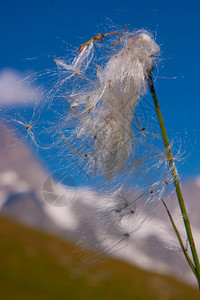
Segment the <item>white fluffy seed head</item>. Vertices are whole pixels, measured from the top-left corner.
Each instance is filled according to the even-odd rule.
[[[112,48],[116,53],[110,56],[106,63],[105,58],[102,66],[97,66],[94,54],[94,44],[95,38],[90,44],[86,43],[84,48],[73,61],[71,65],[62,66],[67,73],[63,81],[64,84],[67,77],[74,82],[68,86],[72,87],[69,99],[71,106],[71,113],[67,121],[75,126],[75,130],[71,133],[71,137],[73,145],[77,144],[80,150],[79,144],[90,144],[88,159],[88,164],[89,168],[94,168],[97,173],[104,173],[107,179],[112,178],[115,173],[122,173],[130,153],[134,153],[135,140],[134,133],[131,126],[136,106],[146,91],[146,79],[154,64],[155,57],[159,52],[159,47],[149,33],[145,31],[139,31],[133,34],[129,33],[125,33],[120,36],[120,42],[116,48],[112,46]],[[77,138],[77,142],[73,141]],[[84,156],[80,155],[81,159]]]
[[[134,84],[135,92],[143,88],[144,82],[144,77],[151,69],[153,65],[153,61],[156,54],[160,51],[159,46],[155,42],[150,35],[146,33],[136,35],[133,39],[131,43],[130,38],[125,37],[124,48],[117,54],[111,57],[106,66],[104,70],[102,78],[100,78],[102,82],[111,81],[117,84],[125,85],[128,90],[129,84]]]
[[[98,68],[97,75],[97,83],[95,87],[90,93],[86,95],[84,100],[86,109],[80,113],[80,117],[81,123],[78,136],[88,133],[92,133],[93,137],[95,134],[94,153],[92,158],[97,170],[104,170],[106,174],[107,178],[111,178],[115,171],[121,172],[123,169],[131,149],[131,142],[133,138],[131,130],[131,124],[134,114],[135,108],[140,98],[146,91],[146,77],[153,67],[154,57],[159,51],[159,47],[152,38],[149,33],[144,33],[138,32],[131,39],[129,35],[125,35],[122,40],[123,46],[121,50],[110,58],[103,68]]]

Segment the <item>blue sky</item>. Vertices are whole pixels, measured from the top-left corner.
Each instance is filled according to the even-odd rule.
[[[158,66],[158,77],[155,84],[167,130],[170,138],[181,140],[182,150],[187,152],[184,156],[189,155],[181,167],[183,177],[200,174],[200,116],[199,86],[200,78],[199,72],[200,28],[199,14],[200,8],[199,1],[183,1],[180,5],[180,1],[144,1],[140,2],[134,1],[82,1],[40,0],[18,1],[0,0],[0,26],[1,30],[0,69],[10,68],[22,72],[39,72],[47,68],[51,68],[54,64],[52,58],[65,55],[65,51],[70,48],[75,50],[81,44],[99,32],[104,33],[110,24],[122,26],[126,24],[130,30],[143,28],[155,33],[157,42],[161,47],[161,61]]]

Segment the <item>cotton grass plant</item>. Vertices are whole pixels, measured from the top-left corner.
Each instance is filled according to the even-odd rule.
[[[116,173],[122,173],[128,157],[131,152],[132,142],[134,136],[131,131],[131,125],[136,105],[141,97],[146,91],[146,77],[152,66],[155,54],[159,53],[159,48],[147,33],[138,32],[135,43],[128,34],[122,36],[120,43],[123,44],[123,49],[111,57],[104,67],[98,66],[97,69],[96,80],[89,89],[83,92],[74,90],[70,96],[72,102],[70,107],[73,115],[72,118],[78,120],[76,131],[77,139],[82,140],[91,139],[95,139],[93,153],[87,153],[89,164],[93,168],[98,172],[104,171],[107,179],[111,178]],[[88,60],[83,66],[86,70],[93,55],[93,41],[89,45],[81,46],[81,51],[79,55],[72,64],[77,65],[85,60]],[[79,70],[75,70],[74,76],[84,76]],[[56,63],[64,68],[62,61],[56,60]],[[85,56],[83,61],[83,53]]]
[[[118,41],[120,45],[120,49],[110,56],[106,63],[102,66],[97,66],[95,81],[84,91],[74,85],[72,94],[68,96],[72,99],[70,107],[72,111],[73,117],[77,122],[75,133],[80,141],[94,140],[92,147],[89,153],[85,153],[84,156],[88,161],[88,168],[104,174],[107,181],[110,181],[114,175],[123,173],[129,157],[135,155],[134,151],[138,141],[131,127],[134,117],[135,108],[142,97],[147,91],[147,84],[149,86],[154,102],[168,161],[169,167],[175,187],[192,255],[192,260],[189,256],[173,219],[162,197],[165,186],[169,184],[167,180],[170,176],[168,171],[164,180],[160,173],[160,179],[148,185],[146,190],[146,203],[152,202],[152,198],[156,198],[162,200],[178,239],[182,250],[199,284],[200,284],[200,270],[198,258],[187,213],[180,188],[179,179],[158,102],[153,84],[152,73],[157,56],[161,50],[150,33],[145,31],[138,31],[133,33],[125,32],[112,32],[108,35],[119,35]],[[80,71],[80,64],[87,61],[84,65],[84,72],[92,61],[94,53],[93,45],[95,41],[103,39],[107,35],[98,35],[86,43],[80,46],[78,55],[73,62],[73,66],[79,65],[79,69],[74,69],[74,77],[78,76],[85,77],[84,73]],[[110,213],[114,213],[114,218],[117,214],[121,217],[120,226],[125,218],[135,213],[134,202],[123,204],[119,201],[117,209],[111,209]],[[137,172],[140,165],[150,173],[155,168],[155,164],[146,163],[146,159],[141,158],[132,163],[132,167],[131,173]],[[65,68],[61,61],[56,60],[57,64]],[[129,237],[129,232],[123,234],[124,237]],[[77,152],[81,157],[84,154]],[[144,142],[143,147],[147,147]],[[152,157],[147,157],[150,161]],[[156,196],[150,197],[156,193]]]
[[[48,94],[42,110],[52,110],[57,117],[49,122],[47,126],[43,126],[43,132],[51,137],[54,142],[46,147],[46,149],[57,148],[57,153],[60,158],[66,157],[66,163],[63,168],[75,177],[81,173],[83,180],[95,185],[96,189],[106,195],[104,203],[98,203],[98,207],[95,213],[97,223],[102,224],[98,237],[96,248],[102,248],[108,253],[128,239],[139,228],[151,211],[155,210],[158,202],[162,201],[164,205],[183,252],[200,286],[200,270],[198,258],[187,213],[180,188],[179,179],[171,149],[168,139],[153,82],[152,71],[159,61],[160,49],[152,34],[144,30],[130,32],[126,29],[121,31],[115,31],[104,34],[99,34],[80,46],[74,57],[71,61],[61,58],[54,59],[58,69],[58,79]],[[167,206],[163,199],[166,191],[171,184],[175,187],[191,251],[191,258],[185,247],[184,243]],[[156,110],[147,110],[147,116],[139,113],[145,102],[144,96],[148,91],[149,87]],[[160,129],[151,124],[155,117],[152,113],[156,112],[158,118]],[[84,235],[81,242],[85,242]],[[113,227],[117,228],[113,233]],[[31,136],[33,143],[35,139]],[[27,130],[31,129],[26,126]]]

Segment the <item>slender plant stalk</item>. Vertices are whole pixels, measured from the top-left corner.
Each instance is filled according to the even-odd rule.
[[[183,219],[188,239],[195,267],[195,272],[196,270],[198,284],[200,290],[200,266],[198,256],[196,249],[190,224],[185,205],[183,198],[182,193],[179,182],[178,176],[170,146],[163,119],[162,116],[158,100],[156,94],[152,78],[152,76],[151,71],[148,76],[148,82],[149,86],[154,102],[160,127],[161,129],[163,140],[165,147],[170,167],[173,178],[174,183],[179,204]]]
[[[197,275],[196,270],[193,263],[188,254],[186,249],[185,248],[182,240],[178,230],[173,219],[171,214],[166,204],[162,198],[162,201],[164,205],[164,207],[165,207],[170,220],[175,232],[178,239],[183,252],[192,270],[194,274],[197,279],[198,281],[198,279]]]

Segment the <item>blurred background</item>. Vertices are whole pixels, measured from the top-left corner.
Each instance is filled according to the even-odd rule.
[[[151,31],[161,48],[161,54],[158,66],[154,69],[155,84],[168,134],[176,152],[181,152],[181,160],[178,165],[184,194],[199,254],[200,256],[200,220],[199,216],[200,200],[200,161],[199,157],[200,143],[199,114],[199,79],[198,61],[200,40],[199,27],[199,12],[200,4],[196,1],[185,2],[181,4],[177,1],[145,1],[141,3],[134,1],[115,1],[87,2],[55,1],[18,1],[0,0],[1,41],[0,56],[0,211],[0,276],[3,287],[0,292],[0,299],[64,299],[69,296],[73,299],[186,299],[190,298],[199,299],[195,280],[175,240],[165,209],[161,204],[123,248],[119,244],[116,252],[111,246],[106,252],[109,257],[98,257],[79,248],[83,242],[92,249],[105,250],[105,246],[98,241],[98,233],[105,225],[96,221],[97,203],[107,201],[91,187],[79,186],[79,180],[67,174],[65,178],[54,180],[52,173],[58,169],[58,161],[53,159],[53,153],[41,150],[32,144],[34,137],[27,134],[27,124],[31,124],[36,103],[45,97],[45,91],[50,89],[52,84],[50,78],[56,68],[54,58],[59,57],[70,58],[77,50],[79,46],[97,34],[107,32],[114,27],[119,28],[125,25],[130,30],[145,29]],[[181,226],[181,217],[176,204],[177,200],[174,194],[170,194],[168,201],[172,213],[176,219]],[[62,206],[63,197],[71,201],[68,206]],[[40,75],[47,77],[47,81],[40,81]],[[58,197],[60,202],[53,203]]]

